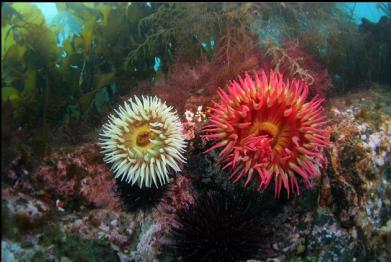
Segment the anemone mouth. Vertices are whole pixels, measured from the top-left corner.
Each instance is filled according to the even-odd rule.
[[[280,127],[276,124],[272,122],[268,121],[256,121],[252,127],[250,128],[249,133],[254,135],[257,136],[266,136],[272,139],[271,143],[274,144],[278,138],[279,130],[280,132]]]
[[[288,140],[287,136],[290,132],[289,127],[285,125],[274,123],[276,122],[265,120],[267,121],[256,121],[252,127],[250,128],[249,133],[255,136],[265,136],[271,139],[270,144],[271,148],[275,151],[280,152],[288,145]]]
[[[152,133],[147,131],[142,131],[137,134],[136,143],[137,146],[142,147],[148,146],[150,143],[151,138],[152,140]]]
[[[128,150],[136,149],[143,153],[147,153],[148,149],[152,150],[156,150],[156,145],[150,141],[158,139],[157,135],[151,129],[150,124],[143,122],[132,124],[128,124],[128,126],[122,130],[122,138],[124,141],[124,146],[123,150],[124,152]]]

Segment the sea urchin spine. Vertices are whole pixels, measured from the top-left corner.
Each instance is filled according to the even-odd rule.
[[[261,210],[258,199],[252,198],[248,198],[246,194],[237,195],[225,192],[212,192],[202,195],[195,203],[178,210],[174,221],[169,228],[168,238],[166,249],[175,256],[175,261],[219,262],[232,261],[245,261],[261,257],[261,251],[269,249],[270,238],[272,236],[269,225],[265,224],[264,220],[259,218],[257,211]]]
[[[112,168],[116,178],[125,178],[128,183],[134,184],[137,182],[139,187],[151,187],[152,183],[157,187],[166,184],[169,179],[168,175],[170,166],[176,172],[180,171],[178,164],[185,161],[183,154],[185,147],[185,142],[182,131],[183,127],[176,113],[172,111],[173,108],[168,106],[160,101],[157,97],[142,97],[142,102],[138,97],[134,97],[134,100],[130,99],[121,106],[115,111],[117,116],[109,115],[109,121],[103,127],[103,131],[100,146],[103,148],[102,153],[105,154],[104,161],[108,163],[113,163]]]
[[[275,196],[279,197],[283,185],[289,195],[291,191],[299,193],[297,174],[303,179],[308,188],[311,184],[310,178],[319,175],[319,170],[326,162],[322,149],[329,145],[329,132],[321,127],[327,122],[321,106],[323,100],[316,97],[307,103],[308,87],[304,81],[296,80],[285,82],[281,74],[270,71],[269,79],[263,70],[259,75],[254,71],[254,79],[247,74],[244,79],[239,76],[239,82],[233,81],[228,87],[228,93],[219,88],[220,103],[213,101],[211,124],[204,127],[205,137],[217,142],[206,153],[218,148],[223,148],[219,154],[220,161],[226,163],[223,169],[232,168],[233,172],[229,178],[235,178],[234,183],[246,176],[245,187],[256,176],[259,180],[259,189],[266,189],[274,176]]]

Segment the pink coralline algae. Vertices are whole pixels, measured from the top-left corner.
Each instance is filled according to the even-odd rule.
[[[50,159],[53,164],[44,164],[38,167],[32,175],[34,182],[40,184],[42,188],[47,192],[51,193],[54,202],[60,198],[64,202],[67,207],[67,201],[77,198],[82,198],[86,204],[91,204],[96,207],[114,209],[119,207],[119,203],[113,191],[114,179],[109,169],[103,161],[96,145],[90,144],[84,144],[74,151],[67,154],[62,152]]]
[[[178,174],[174,182],[169,187],[159,208],[163,210],[167,213],[174,213],[178,209],[180,209],[194,202],[196,197],[196,192],[192,185],[191,179],[187,176],[182,174]]]

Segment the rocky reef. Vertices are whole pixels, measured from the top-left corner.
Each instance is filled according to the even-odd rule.
[[[84,144],[71,148],[58,148],[46,160],[34,167],[28,167],[16,158],[7,173],[2,186],[2,253],[5,261],[167,261],[176,260],[166,251],[168,231],[177,211],[183,207],[190,205],[205,188],[225,187],[229,192],[233,186],[224,183],[226,174],[214,162],[213,155],[205,155],[199,152],[204,142],[192,132],[187,164],[183,166],[183,172],[174,177],[155,206],[130,211],[123,207],[116,191],[116,184],[108,166],[104,163],[96,145]],[[370,260],[387,261],[391,255],[389,243],[391,236],[390,224],[391,220],[391,118],[389,105],[391,98],[385,87],[373,87],[329,99],[326,106],[326,112],[331,122],[333,146],[327,151],[329,165],[316,182],[314,188],[306,190],[292,199],[274,199],[272,191],[258,193],[262,198],[259,217],[270,224],[273,234],[269,235],[262,255],[253,258],[262,261],[307,261],[317,259],[321,261],[359,261]],[[198,128],[203,119],[196,119],[188,111],[187,123],[190,128]]]
[[[2,3],[2,14],[1,176],[2,182],[2,261],[87,261],[189,261],[204,254],[216,260],[285,261],[391,261],[391,82],[389,71],[391,51],[391,4],[379,3],[385,14],[376,24],[364,19],[360,25],[354,23],[353,16],[341,9],[337,3],[225,3],[56,3],[58,14],[53,25],[45,21],[44,15],[34,3]],[[311,173],[320,173],[303,182],[299,176],[300,195],[282,191],[277,200],[272,185],[260,191],[250,182],[245,189],[243,181],[233,183],[227,179],[233,170],[224,170],[218,160],[222,152],[215,149],[205,155],[207,149],[213,147],[211,139],[200,135],[206,122],[213,120],[212,100],[219,101],[218,87],[227,90],[236,75],[254,74],[256,70],[279,71],[291,82],[293,78],[304,80],[309,85],[309,98],[324,100],[326,146],[322,150],[322,168],[309,169]],[[137,190],[116,180],[98,145],[103,123],[114,109],[134,95],[159,97],[178,112],[178,127],[182,121],[187,148],[182,152],[187,161],[178,163],[178,174],[170,173],[168,183],[158,189]],[[203,252],[209,246],[208,234],[225,243]],[[217,197],[205,198],[211,192],[228,196],[222,200]],[[217,253],[235,244],[228,253]],[[320,154],[309,152],[315,162]],[[204,243],[191,250],[191,246],[206,239]],[[63,19],[71,20],[70,24],[56,23]],[[284,118],[292,113],[292,109],[286,108]],[[69,34],[64,34],[68,25],[72,25]],[[313,121],[308,113],[305,120]]]

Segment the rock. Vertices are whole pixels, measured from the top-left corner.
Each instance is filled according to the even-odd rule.
[[[324,261],[351,261],[352,259],[365,256],[365,252],[363,250],[359,251],[361,248],[358,242],[355,241],[348,231],[341,228],[340,225],[332,213],[327,209],[320,209],[315,220],[313,229],[307,240],[307,250],[308,256],[320,257]]]
[[[2,240],[1,243],[1,261],[4,262],[13,262],[18,261],[23,262],[34,261],[34,259],[38,257],[43,258],[40,254],[44,254],[45,250],[44,248],[38,245],[34,245],[29,247],[24,247],[19,243],[7,240]],[[53,261],[54,258],[49,256],[45,257],[48,259],[52,259],[53,260],[35,260],[38,261]]]
[[[108,167],[103,161],[97,146],[93,144],[85,144],[78,147],[70,153],[60,151],[53,155],[48,163],[40,165],[32,175],[32,178],[35,182],[35,187],[39,187],[47,192],[52,192],[52,201],[55,202],[60,198],[65,202],[63,209],[79,209],[84,205],[92,205],[98,208],[119,209],[119,202],[113,190],[114,184],[114,177]]]
[[[2,188],[2,203],[5,213],[3,218],[6,219],[1,223],[10,223],[10,225],[4,225],[7,231],[9,230],[16,229],[21,233],[25,233],[40,227],[49,219],[49,215],[51,210],[49,206],[45,203],[28,195],[21,193],[9,188]],[[16,228],[12,227],[15,226]]]
[[[134,215],[128,214],[120,211],[116,211],[105,209],[96,209],[89,212],[85,216],[75,218],[73,214],[62,219],[63,226],[66,233],[80,236],[83,239],[95,240],[96,239],[106,239],[115,250],[124,250],[132,241],[134,237],[136,224],[135,217]]]
[[[371,89],[344,97],[336,98],[329,103],[338,109],[331,110],[334,123],[333,129],[338,131],[335,135],[335,142],[331,152],[331,168],[328,173],[333,202],[333,206],[329,206],[334,213],[334,220],[344,228],[337,230],[342,234],[333,240],[334,244],[329,251],[335,250],[340,245],[348,249],[353,245],[357,247],[358,243],[366,248],[361,255],[368,254],[370,259],[374,259],[385,254],[389,254],[390,249],[378,244],[379,231],[391,217],[391,206],[390,195],[391,183],[387,179],[386,173],[391,164],[391,117],[381,107],[376,105],[389,98],[387,94],[380,90]],[[343,103],[344,100],[349,100],[349,104]],[[368,98],[362,101],[361,97]],[[335,255],[339,253],[333,251]]]

